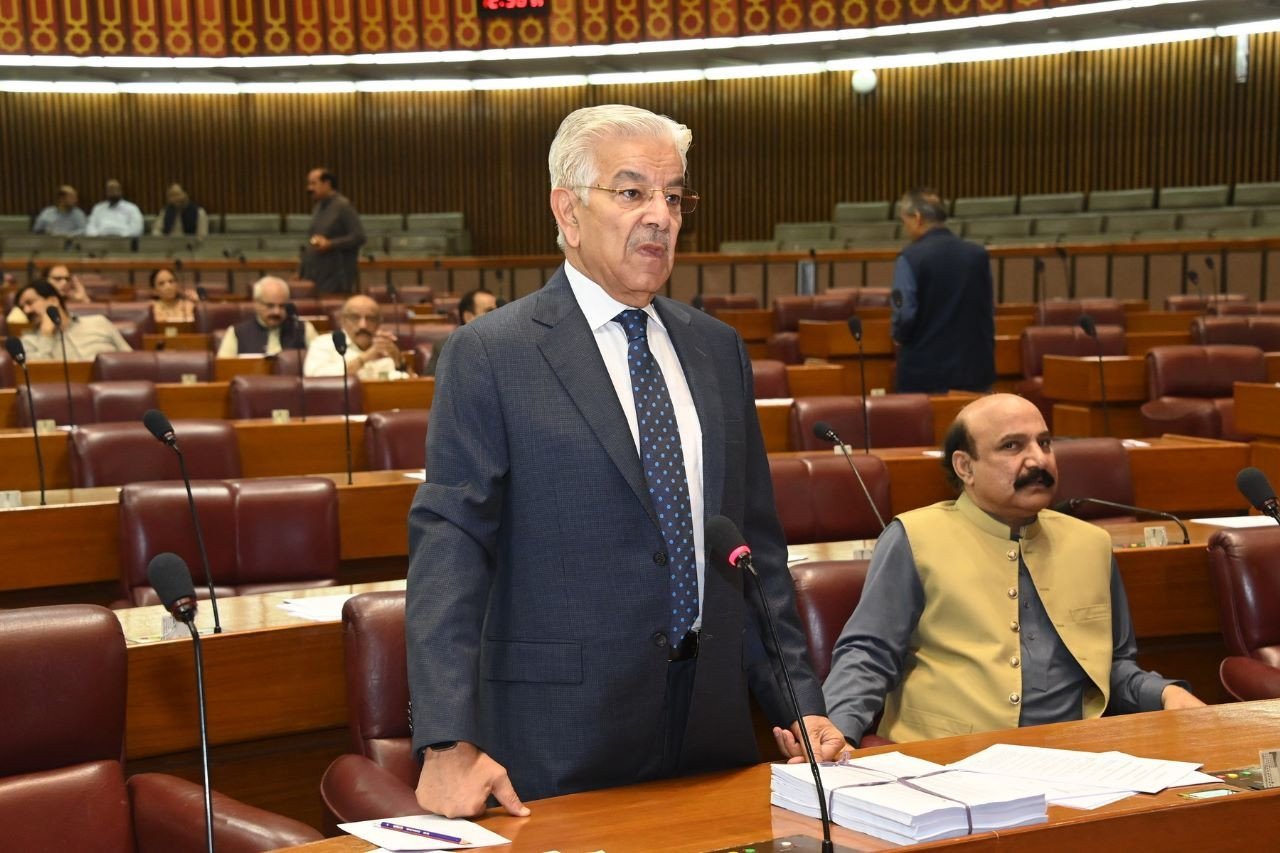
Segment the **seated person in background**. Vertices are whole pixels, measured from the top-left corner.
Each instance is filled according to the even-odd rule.
[[[498,308],[496,296],[485,288],[477,288],[464,294],[458,304],[459,325],[464,325]],[[423,376],[434,376],[437,364],[445,342],[443,341],[433,348],[431,356],[424,370]]]
[[[347,347],[345,357],[349,372],[363,380],[374,380],[388,378],[403,378],[408,375],[400,370],[401,355],[395,334],[380,327],[380,310],[378,304],[368,296],[358,295],[350,298],[344,303],[340,315],[341,326],[347,338]],[[343,358],[335,349],[332,333],[317,336],[309,345],[304,365],[304,375],[310,377],[341,376]]]
[[[33,223],[32,232],[36,234],[44,234],[52,236],[78,236],[85,232],[87,221],[86,214],[79,208],[77,191],[70,184],[59,187],[56,204],[44,208],[38,215]]]
[[[1132,712],[1203,705],[1183,686],[1137,667],[1135,636],[1109,533],[1099,527],[1046,509],[1052,501],[1057,470],[1049,432],[1036,406],[1019,396],[998,394],[976,400],[960,412],[944,440],[943,464],[960,497],[902,514],[886,528],[875,549],[862,598],[836,644],[824,691],[831,719],[851,742],[859,742],[883,706],[878,734],[898,742],[1097,717],[1105,711]]]
[[[30,325],[21,337],[29,361],[53,361],[62,359],[62,347],[56,327],[47,312],[52,306],[62,318],[61,327],[65,336],[66,356],[69,361],[92,361],[99,353],[132,350],[107,316],[97,315],[74,316],[67,312],[63,298],[50,282],[38,281],[22,287],[16,294],[16,304],[26,315]]]
[[[273,276],[266,276],[254,283],[252,290],[255,315],[240,321],[227,329],[217,353],[217,358],[231,358],[245,354],[257,354],[274,355],[284,349],[305,350],[318,334],[311,323],[289,318],[285,307],[290,298],[289,286],[284,280]]]
[[[175,183],[170,186],[166,192],[167,206],[156,216],[151,233],[155,236],[190,236],[202,238],[208,235],[208,217],[206,211],[192,200],[181,186]]]
[[[106,199],[93,207],[86,225],[85,235],[92,237],[102,236],[137,237],[143,233],[144,220],[141,212],[137,205],[123,198],[121,181],[114,178],[107,181],[105,191]]]
[[[156,323],[182,323],[194,321],[194,303],[181,290],[175,275],[171,270],[162,268],[151,272],[150,283],[155,301],[153,305],[153,315]]]
[[[41,274],[41,278],[54,286],[62,297],[65,303],[81,303],[93,300],[78,276],[72,274],[68,266],[64,264],[55,264],[45,268]]]

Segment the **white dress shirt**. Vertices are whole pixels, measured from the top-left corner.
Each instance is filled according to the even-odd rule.
[[[104,236],[137,237],[143,233],[144,220],[140,209],[132,202],[122,199],[113,207],[108,201],[101,201],[93,207],[84,234],[91,237]]]
[[[304,365],[304,376],[311,377],[341,376],[343,357],[339,355],[334,345],[332,332],[317,337],[309,344]],[[398,370],[395,360],[389,357],[375,359],[356,369],[358,360],[366,351],[359,348],[352,337],[348,336],[347,350],[345,356],[349,372],[362,380],[395,379],[405,378],[406,374]]]
[[[676,417],[688,488],[696,557],[696,567],[699,589],[699,615],[693,627],[700,628],[706,563],[702,449],[702,436],[700,422],[684,372],[662,320],[651,302],[644,310],[648,314],[647,337],[650,350],[664,377]],[[630,377],[627,337],[621,324],[613,321],[618,314],[633,307],[617,301],[603,289],[566,261],[564,269],[576,300],[588,322],[626,418],[639,456],[639,430]]]

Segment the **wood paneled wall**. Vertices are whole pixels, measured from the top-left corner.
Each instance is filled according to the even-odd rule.
[[[1252,37],[1249,82],[1235,83],[1232,40],[1218,39],[1097,53],[883,71],[877,92],[867,97],[851,93],[848,72],[758,80],[496,92],[288,96],[0,95],[0,212],[32,212],[50,202],[55,187],[64,181],[79,187],[85,208],[98,199],[106,177],[120,176],[129,195],[151,213],[160,206],[165,185],[177,179],[212,212],[304,211],[304,174],[311,165],[329,164],[358,208],[367,212],[464,210],[480,253],[554,252],[554,225],[547,207],[546,150],[562,116],[585,103],[630,102],[672,115],[694,128],[689,181],[707,200],[686,222],[690,248],[713,250],[722,240],[768,238],[776,221],[827,220],[837,201],[889,199],[916,182],[933,184],[952,197],[1280,180],[1280,34]]]

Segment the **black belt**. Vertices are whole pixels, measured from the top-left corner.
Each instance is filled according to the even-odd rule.
[[[676,662],[694,659],[698,656],[700,631],[690,629],[679,642],[671,645],[669,651],[669,662]]]

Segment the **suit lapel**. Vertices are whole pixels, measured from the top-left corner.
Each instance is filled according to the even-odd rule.
[[[704,522],[721,513],[721,501],[724,479],[724,459],[725,437],[722,397],[711,357],[692,328],[691,309],[669,299],[658,299],[656,305],[677,353],[697,411],[702,435],[703,485]]]
[[[532,322],[544,327],[538,346],[550,366],[655,525],[660,526],[651,504],[634,440],[593,335],[561,268],[538,294]]]

